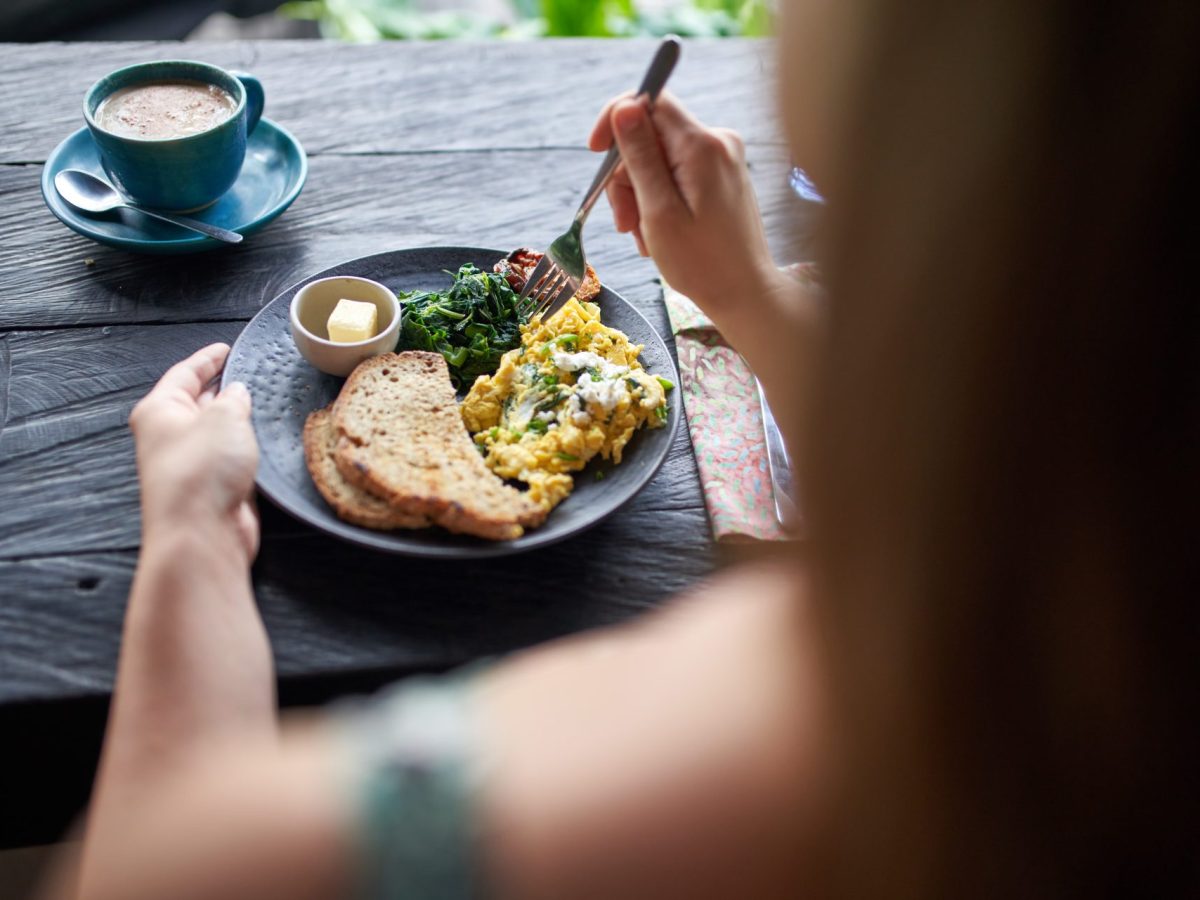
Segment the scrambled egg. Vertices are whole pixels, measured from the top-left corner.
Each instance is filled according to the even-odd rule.
[[[522,328],[522,346],[505,354],[495,374],[478,378],[460,407],[463,419],[490,468],[501,477],[526,482],[531,499],[551,509],[569,494],[573,486],[571,472],[581,470],[596,454],[620,464],[623,449],[639,426],[660,427],[667,421],[666,391],[674,385],[645,372],[637,358],[643,347],[632,344],[624,333],[601,324],[598,305],[571,299],[545,323],[537,319]]]

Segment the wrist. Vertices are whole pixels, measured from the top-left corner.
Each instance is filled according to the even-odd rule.
[[[144,535],[153,531],[193,530],[206,531],[219,528],[231,520],[228,501],[214,478],[204,471],[190,471],[187,465],[168,458],[145,460],[138,458],[141,507]]]
[[[773,315],[787,305],[783,301],[793,289],[794,281],[777,267],[769,257],[756,263],[737,268],[735,280],[728,282],[707,281],[684,293],[715,321],[730,315],[741,318],[752,308],[768,315]]]
[[[196,561],[207,567],[232,567],[240,571],[248,568],[251,563],[232,516],[217,517],[199,509],[195,515],[183,516],[176,513],[168,515],[155,514],[144,509],[142,528],[142,560]]]
[[[735,286],[719,288],[715,291],[688,295],[709,317],[730,345],[746,356],[756,356],[760,345],[775,347],[781,343],[789,343],[793,338],[793,331],[804,321],[806,304],[800,294],[797,282],[772,264],[745,271]]]
[[[823,327],[824,310],[819,289],[802,281],[793,274],[781,269],[775,269],[762,289],[771,316],[783,324],[785,328],[798,333],[798,337],[808,343],[817,338]]]

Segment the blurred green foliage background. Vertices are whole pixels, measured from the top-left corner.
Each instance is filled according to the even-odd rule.
[[[659,36],[669,33],[691,37],[758,36],[770,33],[771,11],[767,0],[669,0],[660,3],[640,0],[498,0],[497,4],[468,9],[425,9],[410,0],[295,0],[282,6],[280,12],[294,18],[318,21],[324,37],[361,42],[388,39],[412,39]]]

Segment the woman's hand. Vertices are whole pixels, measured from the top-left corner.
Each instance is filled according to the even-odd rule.
[[[214,526],[233,529],[248,560],[252,560],[258,549],[259,527],[253,504],[253,487],[259,452],[250,422],[251,398],[245,386],[235,382],[219,394],[206,386],[219,373],[230,350],[226,344],[214,344],[200,350],[167,371],[153,389],[134,408],[128,421],[135,437],[142,504],[144,542],[158,532],[174,528],[201,529]]]
[[[618,231],[632,233],[642,254],[652,256],[668,284],[692,298],[724,332],[729,319],[765,311],[760,302],[781,291],[782,278],[772,260],[747,168],[742,140],[733,130],[706,127],[689,114],[670,94],[664,92],[649,109],[645,98],[617,97],[604,108],[588,141],[591,150],[607,150],[615,138],[623,161],[606,189]]]
[[[822,342],[822,314],[816,296],[779,271],[772,260],[745,161],[744,145],[733,131],[703,126],[666,92],[649,108],[645,98],[617,97],[601,113],[588,143],[593,150],[605,150],[615,141],[624,160],[606,189],[618,231],[632,232],[643,255],[651,255],[668,284],[690,297],[712,320],[725,339],[744,356],[772,398],[785,437],[794,442],[801,438],[811,366]]]

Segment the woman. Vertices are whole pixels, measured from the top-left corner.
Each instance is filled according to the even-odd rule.
[[[616,630],[565,640],[472,673],[399,687],[396,694],[276,731],[269,650],[248,584],[258,529],[250,506],[255,452],[245,391],[201,392],[227,351],[210,347],[171,370],[132,415],[143,495],[144,545],[130,604],[112,717],[75,888],[68,872],[51,892],[97,898],[420,896],[583,897],[1065,895],[1200,891],[1193,836],[1195,812],[1196,726],[1175,695],[1195,678],[1197,556],[1184,539],[1200,494],[1195,361],[1200,324],[1183,228],[1198,200],[1189,175],[1200,143],[1200,10],[1194,5],[1001,0],[952,5],[876,0],[812,6],[793,0],[782,16],[781,102],[789,144],[831,200],[822,236],[831,300],[826,312],[774,272],[735,136],[699,125],[669,96],[653,108],[620,98],[601,114],[591,146],[620,145],[626,169],[609,191],[617,225],[711,316],[786,406],[783,425],[801,454],[810,548],[800,565],[732,571],[659,614]]]

